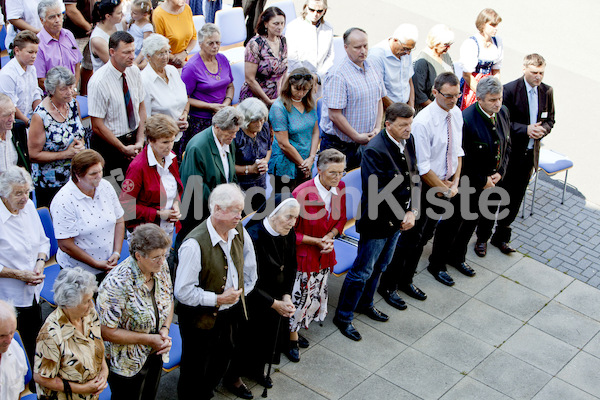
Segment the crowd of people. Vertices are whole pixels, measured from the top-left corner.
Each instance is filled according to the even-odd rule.
[[[267,389],[272,387],[271,368],[283,354],[293,362],[300,362],[300,349],[311,346],[300,330],[327,318],[330,276],[336,263],[335,240],[355,222],[356,258],[345,276],[333,322],[345,337],[357,341],[362,339],[352,322],[357,312],[384,323],[391,317],[374,307],[376,291],[396,310],[407,309],[404,294],[424,302],[428,296],[412,282],[426,242],[434,240],[427,270],[442,285],[455,285],[447,265],[472,278],[477,273],[465,260],[470,237],[476,232],[475,254],[485,258],[488,242],[510,255],[511,228],[539,155],[540,141],[554,126],[553,88],[542,83],[546,62],[538,53],[525,56],[522,76],[503,86],[499,80],[504,45],[496,33],[502,19],[493,9],[483,9],[474,21],[477,32],[461,45],[459,62],[454,64],[448,53],[455,34],[443,24],[433,26],[421,52],[412,60],[420,35],[414,24],[402,23],[389,38],[370,48],[367,32],[354,26],[343,33],[345,54],[334,54],[332,26],[326,20],[327,0],[305,0],[300,16],[288,25],[283,10],[264,6],[265,0],[243,1],[248,31],[244,57],[245,81],[236,89],[230,62],[221,51],[221,31],[213,22],[221,0],[99,1],[26,0],[21,4],[6,0],[12,59],[0,73],[0,398],[18,399],[29,359],[39,399],[96,399],[109,384],[113,399],[154,399],[158,390],[163,363],[169,360],[172,321],[178,321],[182,344],[178,397],[210,399],[220,382],[238,398],[254,398],[242,378],[251,378]],[[45,282],[45,268],[52,250],[35,207],[49,207],[58,247],[55,258],[61,270],[53,283]],[[53,284],[55,309],[43,322],[39,295],[44,284]],[[361,197],[351,202],[343,176],[360,167]],[[86,94],[91,128],[82,123],[77,93]],[[204,11],[208,22],[197,32],[192,17]],[[347,219],[347,204],[359,204],[356,221]],[[18,329],[26,353],[12,339]],[[239,92],[240,104],[231,105]]]

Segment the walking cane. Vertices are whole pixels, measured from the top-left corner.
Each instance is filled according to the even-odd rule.
[[[277,349],[277,341],[281,324],[281,315],[279,315],[278,320],[273,348],[272,356],[269,363],[267,374],[265,379],[265,383],[269,381],[273,362]],[[265,385],[262,395],[263,398],[267,398],[268,394],[268,389]]]

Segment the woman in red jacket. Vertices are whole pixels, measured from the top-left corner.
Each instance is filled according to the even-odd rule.
[[[323,321],[327,313],[328,290],[327,285],[328,276],[336,263],[333,240],[338,234],[342,232],[346,222],[346,209],[345,184],[341,182],[346,164],[346,156],[336,149],[327,149],[319,154],[317,162],[318,176],[300,185],[292,193],[300,204],[300,214],[295,228],[296,236],[298,270],[292,293],[292,300],[297,310],[290,320],[290,349],[286,354],[291,361],[299,362],[298,345],[308,348],[308,341],[297,333],[301,327],[307,328],[312,320]]]
[[[126,174],[126,178],[123,183],[120,198],[125,214],[126,227],[131,233],[134,228],[143,223],[155,223],[165,230],[170,237],[177,223],[178,226],[181,215],[179,206],[183,187],[180,177],[176,156],[172,151],[175,138],[179,131],[178,125],[172,117],[162,114],[156,114],[146,119],[145,130],[147,144],[131,163]]]

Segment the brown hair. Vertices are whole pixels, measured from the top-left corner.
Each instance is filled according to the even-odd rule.
[[[485,25],[489,22],[496,25],[500,23],[502,19],[495,10],[490,8],[486,8],[481,11],[477,17],[475,23],[476,27],[481,34]]]
[[[312,93],[313,82],[312,75],[307,68],[302,67],[295,69],[287,76],[284,79],[281,87],[280,98],[288,112],[292,112],[292,86],[298,87],[299,86],[305,89],[309,88],[309,90],[302,100],[304,106],[307,113],[311,111],[315,108],[315,102]],[[311,76],[311,81],[303,77],[299,79],[294,78],[298,75]]]
[[[33,32],[29,30],[25,30],[18,32],[13,42],[14,48],[24,49],[29,44],[39,44],[39,39],[37,35]]]
[[[322,3],[324,7],[324,11],[321,16],[321,17],[318,22],[324,22],[324,17],[327,11],[328,7],[328,5],[327,0],[312,0],[313,1]],[[303,8],[301,14],[302,19],[305,19],[308,13],[308,4],[311,0],[306,0],[303,6]]]
[[[255,30],[256,33],[262,36],[267,36],[267,31],[266,24],[273,18],[280,15],[284,17],[284,22],[286,19],[286,15],[281,9],[277,7],[272,6],[267,8],[260,14],[259,19],[256,25]]]
[[[145,125],[145,134],[149,142],[154,142],[160,139],[166,138],[170,138],[176,136],[179,132],[179,128],[173,117],[162,114],[156,114],[151,116],[146,120]]]
[[[90,149],[85,149],[74,156],[71,161],[71,177],[74,183],[78,183],[78,176],[84,176],[91,167],[99,163],[104,167],[105,161],[103,157],[97,151]]]

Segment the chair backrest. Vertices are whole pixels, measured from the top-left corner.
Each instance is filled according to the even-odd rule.
[[[27,384],[28,385],[32,378],[32,371],[31,366],[28,359],[26,355],[25,356],[25,357],[27,364],[28,369],[26,374],[24,378],[24,383],[27,388]],[[22,340],[18,331],[16,331],[13,339],[17,341],[20,346],[23,350],[25,354],[26,354],[24,346]]]
[[[286,17],[286,25],[290,23],[293,20],[297,18],[294,2],[290,0],[285,0],[287,1],[281,1],[270,4],[270,6],[277,7],[279,8],[285,13]]]
[[[350,220],[356,218],[360,204],[362,191],[361,169],[357,168],[348,172],[345,177],[342,178],[342,180],[346,185],[346,207],[347,219]]]
[[[333,42],[334,56],[334,60],[333,64],[334,66],[339,64],[346,56],[346,51],[344,47],[343,38],[341,37],[334,37]]]
[[[88,100],[87,96],[83,96],[79,95],[76,98],[79,105],[80,112],[82,121],[84,119],[85,119],[89,117],[88,106]]]
[[[215,23],[219,28],[221,32],[221,46],[228,46],[243,43],[246,38],[245,16],[241,7],[234,7],[230,9],[222,9],[216,12],[215,19]]]
[[[323,132],[321,128],[321,119],[323,104],[323,97],[320,97],[317,101],[317,120],[319,128],[320,136],[321,137],[323,136]]]
[[[6,37],[7,33],[7,29],[5,25],[2,25],[0,32],[0,51],[4,51],[7,50],[5,44]]]
[[[196,32],[197,31],[199,31],[206,22],[205,23],[205,19],[204,15],[194,15],[193,18],[193,20]]]
[[[37,209],[39,215],[46,235],[50,241],[50,253],[47,258],[53,257],[56,253],[58,249],[58,245],[54,230],[51,216],[48,207],[42,207]]]
[[[239,100],[241,88],[245,81],[245,62],[238,62],[231,64],[232,77],[233,75],[234,93],[232,103],[234,105],[239,103]]]

